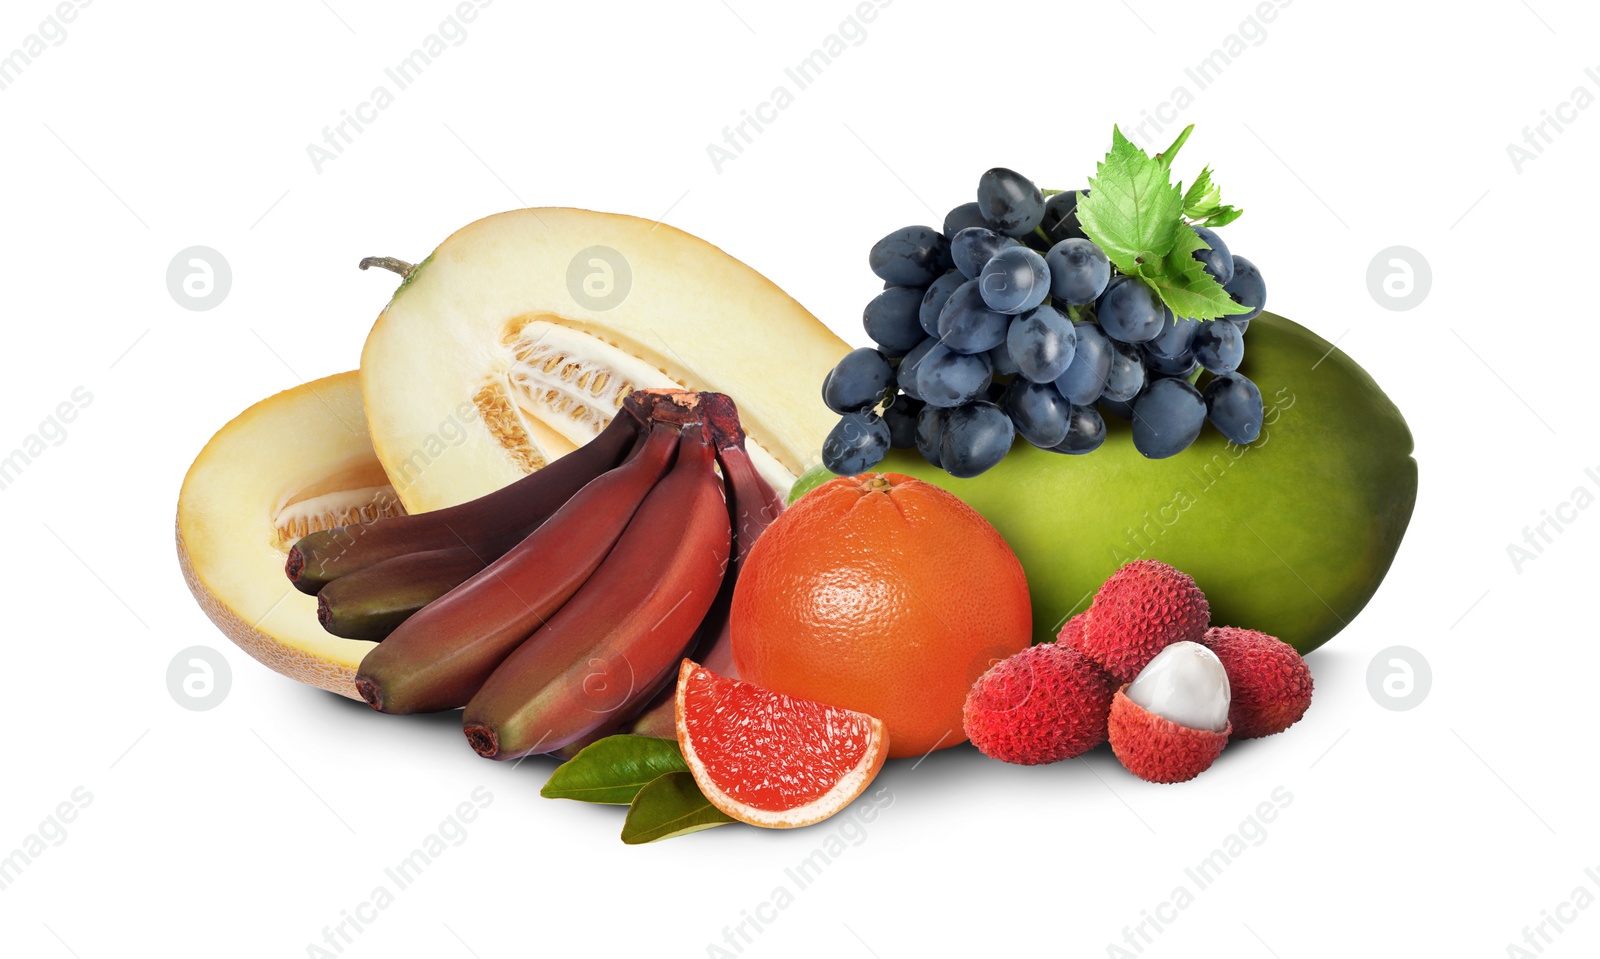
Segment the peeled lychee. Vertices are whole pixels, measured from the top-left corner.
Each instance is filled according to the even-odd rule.
[[[1122,566],[1100,588],[1077,636],[1069,639],[1064,629],[1062,640],[1078,648],[1109,673],[1118,683],[1129,683],[1155,656],[1172,643],[1201,640],[1209,623],[1209,608],[1206,598],[1190,576],[1166,564],[1151,560],[1138,560]]]
[[[1231,627],[1216,627],[1207,630],[1201,642],[1214,652],[1225,668],[1232,690],[1229,717],[1235,738],[1256,738],[1282,732],[1303,717],[1311,702],[1313,683],[1309,669],[1297,651],[1287,643],[1261,632]]]
[[[1131,773],[1153,783],[1174,783],[1190,780],[1210,766],[1226,744],[1230,733],[1228,718],[1231,697],[1228,676],[1219,658],[1207,648],[1187,640],[1167,646],[1133,680],[1115,693],[1108,718],[1108,737],[1115,755]]]
[[[969,693],[964,708],[964,727],[970,741],[987,756],[1011,763],[1042,764],[1076,757],[1105,741],[1114,682],[1080,651],[1055,642],[1030,647],[996,664],[980,677]]]

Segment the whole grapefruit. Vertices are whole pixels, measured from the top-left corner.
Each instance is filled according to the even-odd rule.
[[[830,480],[791,506],[760,537],[746,559],[735,588],[731,616],[732,652],[739,677],[778,693],[866,713],[882,720],[889,732],[889,757],[917,756],[966,741],[961,713],[968,691],[989,666],[1029,646],[1032,627],[1029,594],[1022,567],[1004,540],[983,517],[949,492],[903,474],[867,474]]]

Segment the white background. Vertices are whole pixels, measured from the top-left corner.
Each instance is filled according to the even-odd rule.
[[[1500,955],[1549,915],[1547,955],[1594,955],[1600,911],[1563,905],[1600,895],[1593,798],[1594,578],[1600,510],[1583,511],[1533,560],[1514,568],[1506,547],[1595,479],[1593,273],[1600,109],[1585,109],[1518,171],[1505,148],[1586,85],[1600,11],[1576,2],[1294,2],[1204,91],[1184,73],[1239,27],[1253,3],[895,3],[720,174],[706,152],[853,11],[853,2],[495,3],[320,174],[305,152],[452,11],[453,4],[299,0],[269,4],[96,2],[0,95],[5,352],[0,450],[20,442],[80,385],[94,397],[68,431],[1,494],[7,562],[0,853],[9,852],[81,786],[93,800],[0,896],[8,956],[303,956],[476,788],[493,797],[466,834],[343,949],[344,956],[703,955],[840,829],[858,840],[744,946],[744,956],[1106,955],[1147,913],[1175,916],[1139,948],[1148,956]],[[485,214],[522,205],[574,205],[661,218],[715,242],[772,278],[856,345],[861,307],[878,287],[864,260],[879,235],[970,199],[982,169],[1010,165],[1053,187],[1080,187],[1117,121],[1133,127],[1184,85],[1195,95],[1159,140],[1196,121],[1184,162],[1215,164],[1227,198],[1248,210],[1226,237],[1268,277],[1272,308],[1318,330],[1367,367],[1409,418],[1422,477],[1416,516],[1388,580],[1361,618],[1311,659],[1318,690],[1310,716],[1288,734],[1231,748],[1213,771],[1184,787],[1152,787],[1125,774],[1106,750],[1050,768],[1010,768],[962,747],[883,771],[894,802],[860,833],[842,819],[787,833],[731,827],[637,849],[619,843],[620,811],[538,798],[549,762],[491,765],[464,748],[455,716],[398,720],[283,679],[231,647],[191,602],[173,556],[171,518],[183,470],[210,435],[240,409],[297,381],[349,369],[393,279],[354,270],[368,253],[420,258],[451,230]],[[218,648],[234,667],[231,695],[212,712],[187,712],[167,693],[167,662],[196,643]],[[209,313],[180,309],[164,282],[173,254],[197,243],[222,251],[234,271],[231,295]],[[1396,243],[1417,249],[1432,264],[1432,292],[1407,312],[1381,309],[1365,281],[1373,254]],[[1411,711],[1386,710],[1367,691],[1368,661],[1399,643],[1432,663],[1432,693]],[[1293,800],[1187,909],[1156,910],[1280,786]],[[0,54],[26,38],[54,8],[47,0],[11,0],[0,13]]]

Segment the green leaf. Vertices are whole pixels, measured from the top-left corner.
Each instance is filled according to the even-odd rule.
[[[1103,250],[1119,272],[1142,278],[1177,316],[1198,319],[1211,319],[1245,312],[1191,255],[1206,246],[1187,221],[1203,220],[1207,226],[1221,226],[1239,217],[1239,209],[1221,204],[1220,189],[1207,166],[1186,190],[1171,183],[1169,165],[1192,132],[1192,126],[1185,128],[1169,148],[1151,158],[1114,128],[1111,149],[1090,180],[1090,194],[1078,197],[1078,219],[1087,236]]]
[[[1242,209],[1227,205],[1223,205],[1218,211],[1207,216],[1201,224],[1213,229],[1224,226],[1237,220],[1242,214]]]
[[[1208,248],[1193,230],[1185,228],[1184,235],[1166,257],[1141,264],[1137,274],[1152,287],[1165,305],[1178,317],[1201,320],[1212,319],[1227,315],[1249,312],[1249,308],[1235,302],[1222,286],[1205,271],[1201,263],[1192,256],[1195,251]]]
[[[1190,124],[1183,129],[1175,140],[1169,147],[1157,154],[1155,158],[1164,167],[1170,169],[1173,160],[1194,130],[1194,124]]]
[[[1219,185],[1213,181],[1210,168],[1206,167],[1184,195],[1183,202],[1184,216],[1210,228],[1221,227],[1236,220],[1243,213],[1241,209],[1221,203]]]
[[[642,844],[696,832],[735,821],[713,806],[701,793],[691,773],[685,771],[666,774],[652,781],[639,791],[629,808],[621,835],[623,842],[629,844]]]
[[[1097,166],[1097,176],[1090,178],[1090,194],[1079,194],[1077,208],[1079,222],[1086,235],[1102,249],[1122,273],[1139,273],[1141,263],[1164,258],[1179,240],[1179,233],[1191,233],[1184,225],[1182,196],[1170,181],[1168,169],[1142,151],[1114,128],[1112,150]]]
[[[616,735],[599,740],[580,751],[574,758],[558,767],[541,790],[542,797],[599,803],[630,804],[646,785],[665,774],[684,772],[688,769],[676,740],[630,735]]]
[[[1185,216],[1192,218],[1202,217],[1215,208],[1220,201],[1220,187],[1213,182],[1210,167],[1205,167],[1183,196],[1183,211]]]

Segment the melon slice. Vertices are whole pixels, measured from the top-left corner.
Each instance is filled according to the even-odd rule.
[[[651,386],[727,393],[739,407],[753,463],[781,493],[815,460],[835,418],[818,399],[819,384],[849,347],[793,299],[754,270],[705,241],[660,223],[628,216],[560,208],[516,210],[482,219],[456,232],[405,277],[364,344],[361,377],[374,448],[407,509],[417,512],[455,505],[500,488],[592,438],[608,423],[629,391]]]
[[[403,514],[403,509],[370,444],[358,373],[350,372],[307,383],[258,402],[228,423],[208,442],[189,469],[180,493],[176,522],[177,550],[183,575],[200,606],[222,632],[255,659],[290,678],[359,700],[353,678],[362,658],[375,643],[332,637],[317,623],[316,597],[297,592],[283,573],[288,549],[298,538],[314,530]]]

